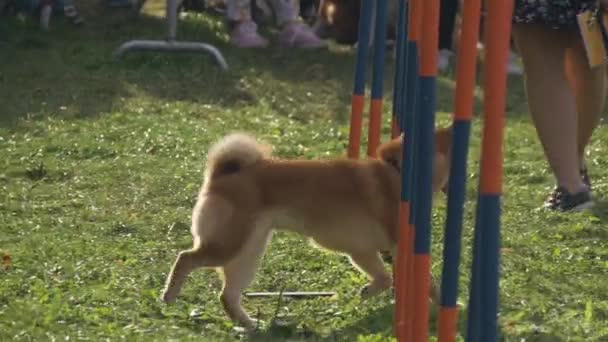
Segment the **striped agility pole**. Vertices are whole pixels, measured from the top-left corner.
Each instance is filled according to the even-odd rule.
[[[396,53],[395,60],[395,67],[393,87],[392,115],[391,128],[391,139],[396,138],[401,132],[401,128],[400,123],[403,122],[403,111],[401,107],[404,86],[405,66],[405,49],[406,47],[405,40],[407,29],[407,0],[399,0],[398,13],[398,19],[396,29],[397,33],[396,36],[395,49]],[[397,265],[399,260],[396,256],[392,266],[393,276],[393,281],[396,282],[399,278],[395,277]],[[399,286],[394,282],[394,287],[396,288]],[[395,328],[397,320],[395,320]]]
[[[422,0],[408,0],[407,41],[405,52],[406,66],[403,77],[405,88],[400,99],[403,110],[401,128],[405,136],[403,143],[402,187],[400,213],[400,236],[397,254],[396,283],[396,289],[395,328],[398,342],[411,341],[414,312],[413,311],[413,251],[415,210],[411,210],[414,198],[414,191],[413,186],[416,144],[418,133],[416,135],[418,98],[419,66],[418,43],[420,41]]]
[[[402,97],[404,96],[406,59],[406,46],[407,24],[407,0],[399,0],[398,15],[398,20],[396,30],[396,41],[395,45],[396,53],[396,64],[394,81],[392,114],[391,131],[391,137],[394,138],[398,136],[401,132],[402,118],[403,114]]]
[[[404,330],[405,341],[411,341],[413,332],[414,316],[414,258],[415,221],[417,213],[416,208],[416,191],[414,187],[417,172],[418,138],[418,127],[420,119],[420,76],[419,72],[420,62],[419,44],[421,39],[423,0],[410,0],[408,30],[407,57],[406,100],[404,106],[405,113],[404,131],[407,136],[404,152],[406,156],[404,167],[409,168],[409,179],[411,190],[409,206],[409,222],[407,238],[406,257],[404,276],[405,280],[404,289],[404,319],[405,323]]]
[[[354,86],[351,102],[351,116],[348,151],[348,157],[352,159],[359,159],[360,150],[362,125],[362,119],[365,96],[366,74],[366,69],[368,60],[373,11],[375,0],[362,0],[359,22],[357,52],[355,69]]]
[[[377,149],[381,140],[382,110],[383,104],[383,89],[386,43],[386,32],[387,12],[388,0],[375,0],[376,5],[375,16],[374,42],[373,57],[373,68],[370,111],[369,121],[367,155],[375,158]]]
[[[401,39],[397,39],[397,68],[395,77],[394,118],[404,135],[401,194],[399,242],[394,270],[396,295],[395,318],[395,332],[398,341],[426,341],[429,335],[430,249],[431,236],[432,176],[434,145],[435,104],[439,0],[400,0],[400,21]],[[482,151],[480,189],[477,208],[467,334],[467,342],[497,341],[498,279],[501,180],[502,176],[502,141],[506,86],[506,68],[510,31],[510,15],[514,0],[489,4],[487,25],[488,39],[485,69],[484,128]],[[463,210],[466,182],[466,167],[472,115],[473,87],[475,82],[476,46],[479,24],[480,0],[464,1],[464,19],[458,59],[449,187],[448,192],[448,210],[445,228],[444,254],[438,336],[440,341],[454,341],[457,331],[457,308],[458,280]],[[375,0],[362,0],[362,13],[359,25],[359,39],[352,106],[351,131],[349,142],[349,158],[359,158],[365,85],[365,76]],[[384,37],[376,29],[372,91],[372,104],[370,108],[370,130],[380,133],[381,119],[372,122],[373,112],[381,113],[382,93],[383,54],[380,60],[376,49],[384,45]],[[377,22],[384,20],[382,13],[385,0],[377,0]],[[374,155],[376,146],[368,147],[368,155]],[[369,144],[374,145],[374,137],[370,134]],[[403,47],[403,40],[406,36],[408,41]]]
[[[438,52],[439,0],[424,0],[422,8],[422,35],[420,41],[420,121],[417,129],[419,134],[417,165],[419,171],[416,175],[417,189],[417,194],[415,206],[416,210],[414,246],[414,273],[413,277],[414,285],[414,311],[412,342],[428,341],[429,314],[430,272],[431,215],[432,209],[432,184],[434,145],[436,95],[436,81]]]
[[[507,79],[506,70],[510,45],[511,25],[511,17],[514,6],[514,0],[487,1],[487,19],[485,23],[486,41],[486,59],[484,67],[484,121],[480,169],[479,193],[474,241],[473,261],[469,299],[467,342],[493,342],[498,340],[498,329],[497,318],[498,312],[499,274],[500,222],[501,207],[504,119],[506,100],[506,87]]]
[[[409,200],[411,191],[410,182],[411,167],[405,171],[405,165],[402,165],[402,177],[399,219],[405,221],[399,223],[399,237],[397,251],[393,266],[393,274],[395,293],[394,328],[394,333],[398,341],[401,341],[400,334],[403,330],[404,318],[404,309],[402,285],[403,279],[402,275],[404,268],[404,261],[403,256],[407,245],[406,240],[406,235],[409,234]],[[392,138],[394,138],[403,131],[405,118],[404,107],[404,100],[407,98],[405,94],[405,86],[407,75],[407,56],[408,6],[408,0],[400,0],[396,40],[396,65],[394,85],[392,133]],[[403,164],[405,164],[405,155],[403,155]],[[405,182],[404,178],[410,178]],[[402,152],[406,150],[403,147]]]
[[[448,190],[447,215],[444,232],[443,263],[438,335],[439,342],[455,342],[457,332],[458,310],[457,304],[463,213],[466,189],[466,180],[471,121],[474,101],[474,89],[476,78],[477,50],[481,7],[481,0],[468,0],[464,2],[462,28],[458,53],[458,60],[456,74],[455,107],[451,147],[451,160]]]

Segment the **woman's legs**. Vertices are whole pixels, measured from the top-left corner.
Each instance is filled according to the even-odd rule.
[[[578,130],[577,149],[580,162],[579,167],[584,170],[585,149],[589,142],[594,130],[598,126],[605,105],[606,89],[606,68],[603,66],[591,69],[589,66],[582,40],[577,39],[573,47],[569,48],[566,53],[567,71],[568,78],[574,93],[576,101],[578,116]]]
[[[514,24],[513,29],[514,37],[522,57],[526,76],[525,83],[531,115],[549,163],[555,175],[559,187],[564,190],[568,195],[573,194],[586,193],[587,189],[580,176],[579,167],[577,106],[575,96],[568,82],[565,66],[567,51],[575,46],[578,39],[575,32],[553,30],[546,26],[525,24]]]

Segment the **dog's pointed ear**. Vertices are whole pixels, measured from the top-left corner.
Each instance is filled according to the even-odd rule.
[[[390,141],[380,145],[377,150],[377,154],[378,158],[392,165],[400,165],[402,148],[403,135],[395,138]]]

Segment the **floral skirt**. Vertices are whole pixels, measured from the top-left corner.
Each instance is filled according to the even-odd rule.
[[[577,15],[589,9],[594,10],[597,6],[597,0],[516,0],[513,18],[513,23],[538,24],[547,25],[555,29],[573,29],[577,28]]]

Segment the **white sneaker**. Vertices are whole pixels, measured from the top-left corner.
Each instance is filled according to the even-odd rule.
[[[453,52],[447,49],[442,49],[439,51],[438,62],[438,69],[441,71],[445,71],[448,67],[450,62],[450,58],[455,54]]]
[[[517,55],[511,51],[509,53],[509,58],[507,68],[507,73],[513,75],[521,75],[523,74],[523,70],[521,66],[517,63]]]

